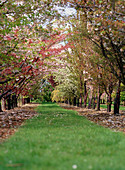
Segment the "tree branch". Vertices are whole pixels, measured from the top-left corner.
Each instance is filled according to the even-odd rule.
[[[8,0],[5,0],[1,5],[0,3],[0,7],[3,7],[4,5]]]

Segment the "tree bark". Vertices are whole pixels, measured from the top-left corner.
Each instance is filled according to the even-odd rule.
[[[17,96],[15,94],[15,107],[17,107]]]
[[[76,97],[74,97],[73,100],[73,105],[76,106]]]
[[[114,101],[114,115],[119,115],[120,101],[120,87],[121,81],[119,81],[116,93],[116,97]]]
[[[80,96],[80,107],[82,107],[82,93]]]
[[[98,90],[97,103],[97,110],[100,110],[100,100],[102,93],[100,91],[100,86]]]
[[[97,110],[100,110],[100,100],[101,94],[98,94],[97,101]]]
[[[71,98],[69,98],[69,104],[72,105]]]
[[[25,100],[22,96],[22,105],[24,105],[25,104]]]
[[[10,110],[11,108],[11,99],[10,94],[7,99],[7,109]]]
[[[1,104],[2,104],[0,99],[0,112],[2,112],[2,108]]]
[[[2,98],[1,101],[1,108],[2,106],[1,110],[4,111],[6,110],[6,102],[5,98]]]
[[[95,109],[96,107],[96,97],[93,97],[93,99],[92,108]]]
[[[12,108],[16,107],[15,106],[15,95],[12,95]]]
[[[92,97],[93,89],[91,87],[90,90],[88,105],[88,109],[91,109],[92,107]]]
[[[115,11],[115,1],[117,0],[112,0],[112,10]]]
[[[27,98],[27,103],[30,103],[30,97]]]
[[[65,103],[68,104],[68,99],[66,99]]]
[[[88,107],[88,109],[91,109],[92,107],[92,98],[93,97],[89,98]]]
[[[16,107],[17,107],[17,99],[16,95],[13,95],[12,98],[13,108]]]
[[[77,98],[77,105],[79,108],[79,98]]]
[[[85,109],[87,105],[87,95],[89,94],[87,94],[86,81],[84,83],[84,105]]]
[[[111,94],[110,92],[107,98],[107,112],[111,112],[111,108],[112,100]]]

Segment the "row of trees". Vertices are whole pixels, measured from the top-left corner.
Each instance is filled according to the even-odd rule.
[[[125,78],[125,60],[124,31],[124,2],[119,0],[108,0],[100,1],[96,0],[90,1],[79,1],[75,0],[71,1],[53,1],[49,0],[45,1],[37,0],[23,1],[5,0],[0,3],[0,12],[1,16],[0,29],[0,41],[1,45],[0,60],[0,100],[8,103],[8,108],[12,108],[10,106],[13,94],[17,98],[21,94],[24,96],[29,96],[35,84],[37,84],[43,79],[47,77],[54,87],[58,85],[56,92],[61,92],[62,97],[70,98],[74,95],[74,103],[77,97],[81,99],[81,104],[84,99],[84,105],[86,108],[87,97],[89,93],[89,105],[91,108],[92,98],[95,103],[96,96],[98,100],[98,104],[97,109],[100,109],[100,98],[104,90],[107,95],[108,111],[110,111],[112,101],[111,96],[114,89],[117,88],[115,103],[115,114],[119,113],[120,93],[120,85],[123,84],[123,90],[124,92]],[[76,12],[65,19],[65,16],[58,13],[58,6],[64,8],[68,6],[74,9]],[[61,29],[61,27],[67,25],[67,22],[70,27],[69,29]],[[59,42],[64,41],[65,38],[65,46],[59,45]],[[53,22],[56,21],[56,28],[53,27]],[[62,54],[61,50],[65,50],[65,54]]]
[[[61,46],[58,49],[53,47],[54,44],[58,43],[64,39],[66,35],[61,32],[61,30],[53,29],[51,23],[55,18],[54,9],[52,5],[49,1],[38,1],[40,0],[34,1],[35,0],[26,1],[4,0],[6,1],[1,1],[0,6],[0,66],[0,111],[3,109],[8,109],[13,108],[12,103],[16,103],[14,106],[17,106],[17,98],[21,95],[26,97],[27,96],[32,96],[32,91],[33,85],[39,83],[47,73],[45,59],[57,54],[66,47]],[[2,105],[3,108],[1,108],[1,103]]]
[[[55,79],[59,84],[55,93],[59,94],[60,97],[56,99],[58,100],[61,98],[72,98],[72,102],[73,101],[80,98],[81,104],[84,99],[84,107],[86,107],[87,95],[89,95],[88,108],[92,108],[92,98],[93,100],[93,108],[95,108],[95,99],[97,99],[97,109],[100,110],[100,99],[103,93],[105,92],[107,96],[107,111],[110,112],[111,110],[112,98],[112,94],[114,90],[116,90],[116,94],[114,102],[114,113],[117,114],[119,113],[120,98],[120,87],[122,84],[122,89],[124,92],[125,78],[125,56],[124,25],[124,6],[123,1],[97,1],[95,0],[90,2],[89,0],[87,1],[68,1],[71,7],[75,8],[76,12],[75,17],[71,16],[70,24],[72,25],[71,29],[72,35],[67,41],[72,42],[72,49],[71,49],[65,53],[66,57],[66,61],[68,66],[67,74],[63,77],[59,73],[54,75],[57,77]],[[61,73],[67,71],[65,70],[61,71],[60,69]],[[63,5],[68,4],[65,1]]]

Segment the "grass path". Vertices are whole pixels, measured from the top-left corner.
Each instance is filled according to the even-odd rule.
[[[125,170],[125,135],[121,132],[113,132],[109,130],[95,124],[89,121],[85,118],[77,115],[77,113],[73,111],[60,108],[57,104],[44,104],[38,107],[39,116],[27,121],[24,125],[19,128],[18,132],[5,142],[0,145],[0,170],[11,170],[15,169],[26,170],[70,170],[74,169],[83,170],[90,170],[88,169],[97,170]]]

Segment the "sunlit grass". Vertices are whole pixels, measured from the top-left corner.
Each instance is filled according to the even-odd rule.
[[[57,104],[44,104],[38,107],[39,116],[27,121],[26,121],[25,125],[21,126],[17,133],[4,143],[0,144],[0,170],[12,169],[35,170],[70,170],[74,168],[81,170],[87,170],[91,169],[98,170],[125,170],[125,160],[124,162],[125,154],[125,135],[121,132],[114,132],[110,130],[103,127],[97,125],[89,121],[85,118],[77,115],[77,113],[73,111],[60,108]]]

